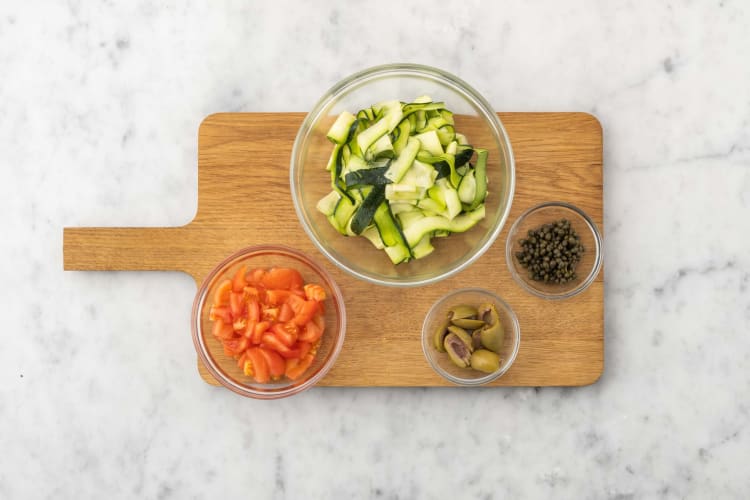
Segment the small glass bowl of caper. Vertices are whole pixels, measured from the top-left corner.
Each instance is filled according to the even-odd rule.
[[[439,299],[428,312],[422,327],[422,348],[428,362],[437,373],[449,381],[459,385],[474,386],[489,383],[507,372],[515,360],[520,346],[520,329],[518,319],[509,305],[495,293],[481,288],[466,288],[453,291]]]
[[[601,268],[602,260],[602,242],[600,233],[595,223],[583,210],[569,203],[555,201],[539,204],[525,211],[510,228],[506,242],[506,259],[511,275],[520,286],[533,295],[546,299],[558,300],[572,297],[584,291],[594,282]]]

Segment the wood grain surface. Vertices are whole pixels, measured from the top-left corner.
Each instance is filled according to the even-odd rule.
[[[420,340],[421,321],[432,303],[447,290],[469,286],[488,288],[503,296],[515,311],[521,326],[521,345],[517,359],[507,374],[491,386],[574,386],[594,383],[601,375],[604,363],[603,270],[587,291],[566,301],[546,301],[527,294],[512,280],[505,263],[504,246],[508,229],[522,211],[537,203],[550,200],[568,201],[580,207],[603,229],[602,178],[602,129],[595,117],[584,113],[498,113],[512,142],[516,163],[516,189],[509,221],[493,246],[473,266],[439,283],[415,289],[386,288],[362,282],[337,269],[319,253],[300,226],[293,208],[289,187],[289,160],[295,135],[305,115],[301,113],[226,113],[207,116],[199,128],[198,210],[195,219],[186,226],[170,228],[64,228],[64,270],[180,270],[192,275],[199,285],[215,264],[242,247],[263,243],[282,243],[306,252],[327,269],[340,286],[346,302],[348,321],[345,344],[335,365],[319,386],[440,386],[451,385],[433,372],[422,355]],[[207,383],[217,384],[199,361],[198,370]],[[249,207],[239,214],[237,206]],[[191,332],[185,328],[186,342]]]

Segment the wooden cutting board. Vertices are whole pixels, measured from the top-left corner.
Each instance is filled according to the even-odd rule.
[[[432,303],[447,290],[470,286],[483,287],[497,292],[515,309],[522,330],[519,355],[509,372],[491,386],[574,386],[594,383],[603,372],[603,270],[586,292],[566,301],[546,301],[527,294],[512,279],[505,264],[504,245],[509,227],[524,210],[542,201],[563,200],[581,207],[603,230],[602,169],[602,129],[595,117],[584,113],[498,113],[509,135],[515,155],[517,182],[510,218],[496,243],[468,269],[440,283],[418,288],[397,289],[364,283],[339,270],[319,253],[300,226],[293,207],[289,186],[289,160],[295,135],[305,115],[301,113],[224,113],[207,116],[199,128],[198,209],[194,220],[185,226],[166,228],[64,228],[64,269],[69,270],[176,270],[191,274],[199,285],[215,264],[242,247],[263,243],[287,244],[311,255],[334,276],[345,298],[348,320],[345,344],[335,365],[319,385],[336,386],[451,386],[433,372],[424,358],[420,342],[421,322]],[[199,373],[209,384],[218,384],[199,362]],[[185,342],[190,342],[190,329],[185,328]],[[188,316],[191,304],[184,304]]]

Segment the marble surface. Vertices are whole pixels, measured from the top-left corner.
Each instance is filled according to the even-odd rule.
[[[481,2],[288,2],[2,2],[0,8],[0,262],[4,324],[0,358],[0,498],[276,498],[579,498],[746,498],[750,487],[747,463],[750,440],[750,4],[739,0],[605,3],[595,1]],[[315,389],[290,399],[271,403],[247,400],[205,384],[197,376],[188,322],[195,285],[189,277],[175,273],[90,273],[61,271],[63,226],[166,226],[187,223],[196,211],[196,133],[202,117],[216,111],[303,111],[337,80],[366,66],[397,61],[428,63],[462,76],[501,111],[569,110],[593,112],[604,125],[606,317],[606,369],[599,383],[584,388],[458,389]]]

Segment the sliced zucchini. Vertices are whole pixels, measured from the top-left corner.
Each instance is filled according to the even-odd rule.
[[[333,142],[339,145],[346,143],[350,133],[350,128],[357,118],[347,111],[343,111],[337,118],[327,133],[327,138]]]

